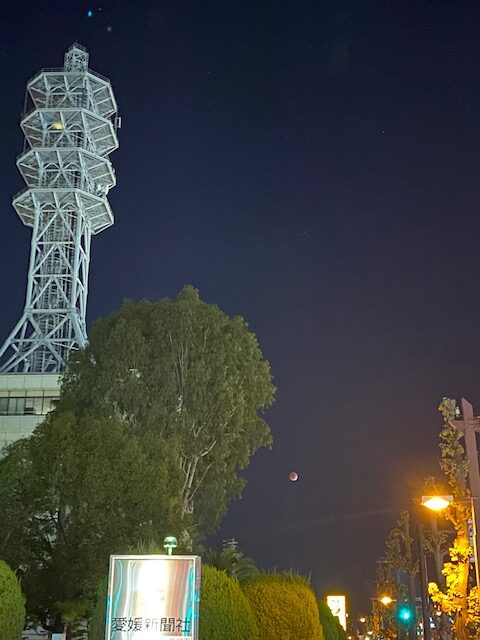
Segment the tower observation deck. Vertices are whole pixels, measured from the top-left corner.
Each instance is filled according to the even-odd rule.
[[[64,370],[70,351],[86,346],[86,310],[91,237],[113,224],[113,216],[107,197],[109,189],[115,185],[115,174],[108,156],[118,145],[116,130],[116,102],[108,79],[88,69],[88,54],[82,46],[75,44],[66,51],[63,68],[41,70],[27,84],[26,103],[32,107],[22,116],[21,127],[25,137],[25,149],[16,161],[27,187],[14,197],[13,206],[24,224],[32,228],[31,248],[25,306],[22,316],[0,350],[0,374],[59,374]]]

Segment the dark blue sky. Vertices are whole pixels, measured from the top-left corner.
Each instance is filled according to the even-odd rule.
[[[10,207],[11,196],[23,186],[14,162],[23,145],[18,121],[27,79],[43,66],[61,66],[65,49],[76,39],[89,48],[91,67],[111,78],[123,120],[119,149],[112,157],[119,183],[109,196],[117,224],[93,240],[88,320],[116,309],[123,298],[174,296],[186,282],[198,286],[204,299],[248,320],[272,366],[279,395],[269,417],[275,440],[273,451],[260,453],[247,471],[248,487],[223,524],[219,537],[234,537],[262,566],[295,567],[311,573],[319,589],[343,589],[364,605],[372,594],[375,561],[396,515],[384,511],[408,506],[419,479],[435,470],[440,416],[435,410],[443,395],[466,396],[478,407],[480,203],[480,4],[472,2],[332,2],[91,1],[10,3],[3,11],[0,32],[2,83],[0,181],[0,288],[0,336],[7,336],[23,306],[30,235]],[[291,468],[301,475],[297,484],[287,481]]]

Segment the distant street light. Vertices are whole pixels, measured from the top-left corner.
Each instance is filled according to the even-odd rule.
[[[393,603],[395,600],[389,596],[387,595],[385,595],[378,600],[385,606],[387,606]]]

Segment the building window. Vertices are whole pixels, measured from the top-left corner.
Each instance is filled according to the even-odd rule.
[[[58,399],[58,395],[54,396],[47,391],[37,395],[38,391],[34,396],[21,396],[18,392],[12,391],[0,397],[0,415],[14,415],[18,416],[25,415],[45,415],[53,409],[56,400]]]

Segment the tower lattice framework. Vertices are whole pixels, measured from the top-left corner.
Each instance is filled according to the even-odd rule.
[[[107,197],[108,190],[115,185],[115,173],[107,156],[118,147],[116,131],[116,102],[108,79],[88,69],[88,52],[76,43],[65,53],[64,68],[42,70],[28,82],[26,100],[33,108],[22,116],[21,125],[26,140],[24,152],[16,162],[27,187],[13,198],[13,206],[24,224],[33,228],[25,307],[21,318],[0,350],[0,372],[23,373],[55,373],[63,371],[70,351],[86,345],[86,309],[91,235],[99,233],[113,224],[113,216]]]

